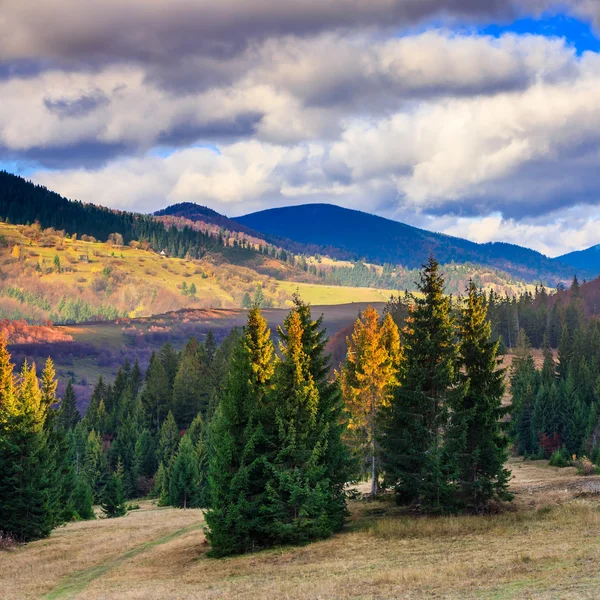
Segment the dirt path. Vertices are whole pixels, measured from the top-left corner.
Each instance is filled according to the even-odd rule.
[[[198,523],[175,531],[159,538],[155,540],[149,541],[133,548],[128,551],[105,562],[83,570],[75,572],[68,576],[54,589],[44,596],[44,600],[62,600],[76,597],[93,581],[124,562],[150,550],[155,547],[169,542],[191,531],[199,529],[203,527],[204,523]]]

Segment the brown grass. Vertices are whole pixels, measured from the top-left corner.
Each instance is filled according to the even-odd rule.
[[[582,493],[594,480],[575,476],[572,469],[555,470],[542,463],[512,462],[516,500],[514,508],[492,516],[476,516],[428,518],[405,515],[388,501],[353,502],[347,530],[331,539],[300,548],[283,548],[231,559],[217,560],[206,558],[207,545],[201,530],[184,529],[201,521],[201,512],[159,509],[147,502],[138,510],[121,519],[72,524],[55,531],[50,538],[0,555],[0,596],[7,600],[46,597],[69,598],[69,582],[85,581],[75,597],[85,599],[161,599],[166,598],[295,599],[490,598],[597,598],[600,594],[600,504],[596,496]],[[163,543],[147,544],[160,539]]]

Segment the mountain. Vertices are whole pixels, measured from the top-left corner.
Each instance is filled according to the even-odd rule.
[[[526,281],[544,281],[553,285],[558,281],[569,282],[573,276],[573,268],[559,260],[549,258],[534,250],[506,243],[493,243],[481,244],[443,234],[431,232],[363,212],[326,204],[310,204],[265,210],[235,218],[238,223],[267,235],[267,239],[277,243],[285,248],[289,239],[318,248],[323,253],[334,257],[380,263],[400,264],[407,268],[418,268],[432,252],[441,264],[452,263],[473,263],[502,270]],[[586,272],[581,272],[582,277],[591,275]]]
[[[578,270],[591,272],[595,276],[600,275],[600,245],[596,245],[585,250],[577,251],[573,252],[557,257],[557,261],[570,266]]]
[[[193,222],[200,222],[214,225],[232,232],[241,232],[260,239],[264,239],[264,234],[253,230],[227,217],[208,207],[189,202],[185,202],[169,206],[154,213],[154,217],[169,217],[181,219]]]

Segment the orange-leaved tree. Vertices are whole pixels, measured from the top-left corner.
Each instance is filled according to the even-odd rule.
[[[377,310],[370,306],[359,315],[354,325],[352,336],[347,339],[348,350],[346,360],[341,373],[341,383],[346,405],[350,414],[349,429],[358,433],[365,453],[369,453],[372,482],[371,492],[374,496],[378,491],[378,464],[377,427],[378,417],[382,408],[388,405],[394,387],[398,385],[398,375],[402,359],[402,352],[398,328],[389,314],[381,322]]]

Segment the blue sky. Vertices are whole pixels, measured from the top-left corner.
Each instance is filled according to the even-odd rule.
[[[531,17],[518,19],[510,23],[493,23],[477,28],[477,32],[483,35],[488,35],[499,37],[507,33],[512,33],[516,35],[535,35],[547,37],[564,38],[568,44],[574,47],[579,54],[587,51],[600,52],[600,40],[590,21],[586,21],[569,15],[552,13],[537,18]]]
[[[46,0],[42,3],[7,3],[0,26],[0,168],[23,175],[66,196],[118,208],[151,212],[174,202],[194,201],[231,216],[275,206],[324,202],[360,209],[418,226],[482,242],[501,241],[524,244],[553,256],[600,243],[598,168],[600,154],[600,3],[587,0],[351,0],[302,0],[302,5],[276,0],[222,0],[217,3],[157,0]]]

